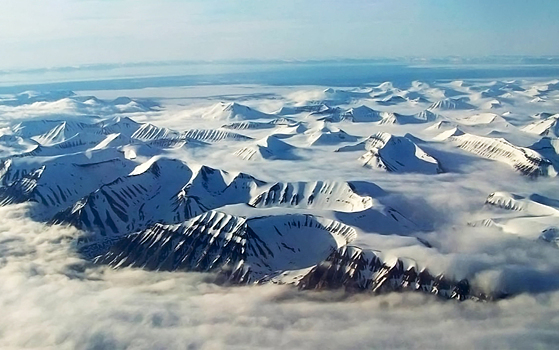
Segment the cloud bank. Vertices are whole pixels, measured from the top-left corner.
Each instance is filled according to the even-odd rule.
[[[435,298],[413,293],[383,295],[376,297],[328,292],[299,292],[287,286],[222,287],[211,283],[210,276],[192,273],[159,273],[132,269],[112,270],[105,267],[93,266],[72,254],[71,238],[77,234],[74,229],[43,225],[25,218],[25,206],[1,207],[0,240],[0,302],[2,313],[0,320],[0,348],[32,347],[36,348],[79,349],[254,349],[281,348],[331,349],[390,348],[539,348],[552,348],[559,339],[556,329],[559,324],[559,292],[553,291],[533,295],[523,294],[494,303],[455,302],[441,302]]]

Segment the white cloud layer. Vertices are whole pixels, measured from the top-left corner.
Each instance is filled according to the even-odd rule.
[[[367,295],[349,296],[331,292],[309,293],[297,291],[289,287],[263,286],[226,288],[212,284],[207,276],[191,273],[161,273],[130,269],[114,270],[94,266],[74,256],[68,239],[76,234],[76,230],[58,227],[48,227],[25,218],[23,205],[0,208],[0,247],[1,251],[0,268],[0,348],[114,349],[284,349],[443,348],[553,348],[559,339],[559,292],[555,291],[533,295],[523,294],[496,303],[444,302],[420,294],[393,294],[374,297]],[[500,259],[498,252],[487,260]]]

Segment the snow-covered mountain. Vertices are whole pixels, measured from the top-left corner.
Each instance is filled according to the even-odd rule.
[[[441,120],[426,128],[425,131],[427,131],[431,133],[436,133],[440,135],[441,131],[446,131],[451,129],[456,128],[457,125],[453,122],[448,120]]]
[[[361,123],[368,122],[377,122],[382,120],[382,112],[375,110],[364,105],[349,109],[341,114],[341,120],[349,120],[355,122]]]
[[[229,204],[246,203],[251,199],[251,192],[264,183],[246,174],[233,175],[223,171],[204,166],[195,169],[178,160],[155,157],[143,164],[138,165],[128,176],[121,177],[100,187],[78,201],[72,206],[54,216],[52,223],[69,223],[81,229],[96,233],[104,237],[117,236],[143,229],[156,222],[174,223],[189,219],[206,211]]]
[[[466,133],[457,128],[455,128],[442,133],[435,138],[435,140],[448,142],[466,151],[477,155],[484,158],[494,160],[508,164],[516,170],[524,175],[535,176],[556,176],[556,173],[552,166],[551,161],[532,149],[516,146],[502,138],[496,138],[484,137]]]
[[[202,114],[202,118],[213,120],[242,120],[265,119],[274,118],[274,116],[269,114],[264,113],[247,106],[234,102],[229,103],[221,102],[209,108]]]
[[[559,139],[555,138],[544,137],[537,141],[528,148],[532,149],[540,154],[550,161],[555,169],[556,172],[559,172]]]
[[[28,153],[39,148],[39,143],[33,140],[29,139],[25,139],[21,137],[16,135],[5,134],[0,136],[0,158],[6,158],[15,155]]]
[[[559,137],[559,114],[555,114],[547,117],[545,119],[534,122],[529,124],[522,128],[522,130],[529,133],[536,134],[542,136],[547,136],[556,138]]]
[[[340,143],[349,142],[354,142],[358,139],[356,136],[348,134],[343,130],[334,126],[328,124],[324,122],[321,122],[322,124],[316,128],[311,129],[305,132],[308,136],[307,137],[309,144],[314,146],[329,145],[335,145]]]
[[[455,260],[466,251],[453,243],[471,239],[458,232],[451,240],[443,231],[448,227],[492,233],[491,241],[511,233],[529,249],[551,249],[559,244],[559,204],[552,186],[559,167],[556,83],[526,81],[489,82],[481,81],[387,82],[359,87],[327,88],[312,86],[274,86],[274,93],[248,94],[258,86],[235,86],[223,95],[212,91],[221,87],[205,86],[213,93],[207,99],[166,95],[154,100],[116,96],[104,99],[67,92],[0,95],[0,206],[21,204],[34,220],[76,227],[74,245],[85,258],[114,267],[136,267],[159,271],[208,271],[232,283],[290,283],[302,289],[344,288],[349,291],[391,292],[396,291],[419,291],[451,299],[491,299],[498,294],[499,283],[478,286],[489,264]],[[500,283],[507,283],[506,268],[496,262],[493,268],[503,273]],[[519,177],[499,164],[479,158],[500,162],[531,178]],[[221,99],[234,102],[223,102],[200,108]]]
[[[412,115],[403,115],[398,113],[394,113],[382,112],[382,119],[379,124],[386,125],[398,125],[415,124],[419,124],[431,122],[441,118],[437,115],[429,110],[425,110]]]
[[[407,137],[395,136],[384,132],[380,132],[371,136],[364,141],[355,145],[343,147],[336,151],[343,152],[362,150],[367,151],[359,159],[363,165],[372,168],[379,168],[390,172],[403,173],[409,172],[414,173],[435,174],[443,172],[439,162],[433,157],[429,155]]]
[[[12,158],[3,162],[1,172],[0,203],[4,205],[15,203],[33,202],[38,204],[36,205],[37,215],[44,218],[52,215],[57,211],[71,204],[106,183],[113,181],[120,176],[127,174],[134,168],[135,164],[121,153],[113,149],[89,151],[90,159],[83,153],[71,154],[36,163],[29,162],[24,158]]]
[[[433,103],[428,109],[431,110],[472,110],[476,108],[474,106],[460,99],[447,98]]]
[[[494,113],[481,113],[457,119],[458,122],[463,125],[474,126],[500,125],[505,125],[507,128],[509,125],[504,118]]]
[[[236,122],[223,125],[222,124],[222,128],[226,129],[239,130],[266,129],[271,129],[283,126],[293,126],[298,124],[294,120],[287,118],[281,117],[272,120],[268,122],[262,122],[248,121]]]
[[[96,256],[95,261],[117,267],[133,266],[166,271],[221,271],[236,283],[244,283],[255,282],[274,272],[308,268],[327,258],[332,252],[352,241],[356,235],[355,229],[338,222],[308,215],[293,215],[269,216],[247,219],[213,211],[209,211],[187,221],[174,225],[156,224],[143,231],[124,237],[111,246],[109,250]],[[88,254],[94,253],[93,247],[88,247]]]
[[[159,106],[156,102],[146,99],[134,99],[123,97],[112,100],[102,100],[92,96],[79,95],[71,91],[40,92],[36,91],[28,91],[9,97],[0,96],[0,109],[5,110],[4,116],[6,116],[13,120],[26,120],[30,118],[53,119],[57,118],[76,119],[83,117],[91,118],[97,116],[109,117],[118,114],[124,114],[131,115],[141,113],[149,113],[159,110]]]
[[[386,257],[382,253],[370,250],[364,250],[358,247],[345,245],[331,254],[326,260],[309,271],[298,283],[299,287],[303,289],[335,289],[344,288],[351,291],[368,291],[376,293],[399,291],[419,291],[436,295],[444,299],[467,300],[465,299],[486,300],[491,297],[472,290],[467,280],[454,281],[442,275],[433,276],[426,268],[420,268],[411,260]]]
[[[250,146],[246,146],[234,152],[235,155],[244,160],[278,159],[289,160],[293,160],[299,158],[295,153],[296,148],[280,139],[276,135],[271,135],[259,140]]]
[[[429,293],[448,299],[488,299],[485,295],[473,293],[467,280],[455,281],[447,279],[442,275],[432,276],[426,268],[421,269],[412,261],[385,257],[380,253],[347,245],[356,238],[355,229],[341,223],[308,215],[267,216],[247,219],[213,211],[209,211],[190,220],[174,225],[155,224],[147,229],[121,238],[108,248],[95,244],[83,247],[81,251],[93,257],[94,261],[116,267],[137,267],[161,271],[216,271],[231,283],[263,283],[269,281],[294,284],[303,289],[332,289],[345,288],[352,291],[370,291],[376,293],[408,290]]]
[[[480,226],[497,227],[506,233],[516,235],[533,240],[540,240],[551,244],[557,246],[557,232],[559,225],[559,200],[554,199],[537,194],[532,194],[525,196],[501,191],[490,194],[485,201],[485,209],[484,214],[488,218],[470,222],[470,226]]]
[[[224,130],[214,129],[193,129],[185,131],[184,136],[188,139],[205,142],[217,142],[225,140],[238,141],[245,141],[252,140],[252,138],[241,134],[228,131]]]
[[[317,208],[322,210],[327,209],[345,212],[357,212],[373,207],[373,201],[371,197],[358,195],[350,183],[342,182],[330,182],[318,181],[316,182],[278,183],[274,184],[263,192],[255,196],[250,200],[249,205],[256,207],[281,207],[281,206],[293,208]]]
[[[276,114],[284,116],[290,115],[294,115],[304,113],[326,113],[331,111],[331,107],[323,103],[316,103],[318,104],[313,104],[293,106],[283,106]]]

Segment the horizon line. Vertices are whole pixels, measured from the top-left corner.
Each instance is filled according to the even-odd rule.
[[[559,55],[485,55],[471,56],[448,55],[427,57],[421,56],[407,56],[355,58],[321,58],[299,59],[257,59],[253,58],[235,59],[201,60],[180,59],[120,62],[93,63],[53,66],[0,68],[0,74],[27,73],[53,71],[72,71],[84,69],[93,70],[100,70],[110,68],[143,67],[158,66],[187,65],[213,65],[228,64],[232,65],[255,64],[309,64],[346,63],[409,64],[450,64],[455,65],[478,64],[500,64],[523,65],[559,65]]]

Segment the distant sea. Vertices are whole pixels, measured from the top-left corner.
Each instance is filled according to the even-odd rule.
[[[66,90],[78,91],[83,90],[113,90],[204,85],[237,84],[288,85],[355,86],[367,86],[387,81],[404,86],[413,80],[428,81],[448,81],[460,79],[490,79],[559,78],[559,64],[448,64],[415,64],[396,62],[357,60],[336,60],[338,61],[276,62],[248,62],[226,63],[188,62],[99,65],[21,70],[0,70],[0,94],[11,94],[30,90],[41,91]]]

